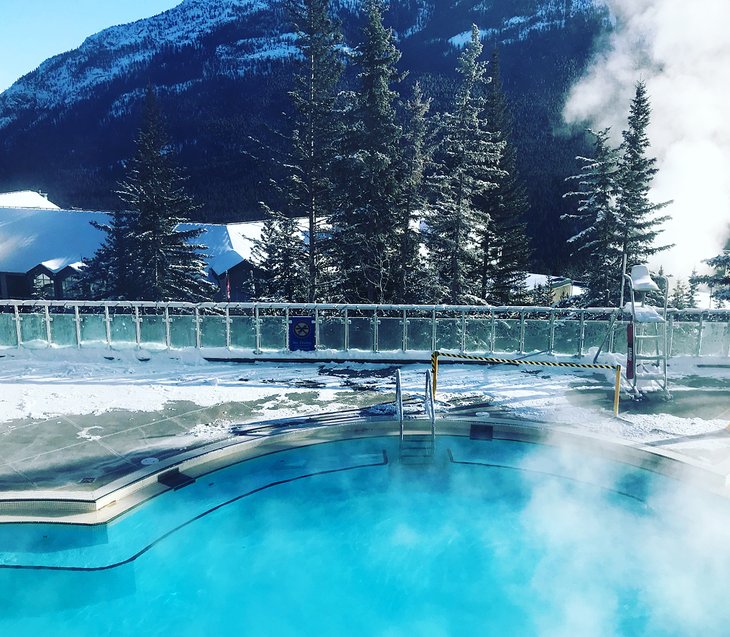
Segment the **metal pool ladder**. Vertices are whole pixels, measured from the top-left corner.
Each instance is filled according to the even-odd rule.
[[[433,461],[435,446],[435,415],[432,379],[430,370],[426,372],[425,399],[424,405],[426,413],[430,423],[430,433],[424,433],[423,430],[406,432],[404,425],[402,391],[400,370],[396,370],[396,409],[399,421],[400,431],[400,440],[399,455],[401,463],[408,464],[427,464]]]

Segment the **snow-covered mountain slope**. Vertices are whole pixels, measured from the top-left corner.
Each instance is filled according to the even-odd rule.
[[[260,201],[271,198],[270,180],[277,177],[274,156],[281,156],[281,138],[271,131],[286,130],[282,113],[292,107],[288,96],[297,49],[283,0],[184,0],[174,8],[147,19],[110,28],[88,38],[78,49],[52,57],[0,95],[0,191],[26,189],[47,191],[61,206],[113,210],[121,205],[114,192],[123,174],[123,163],[132,153],[146,86],[154,84],[172,143],[190,174],[189,189],[203,207],[199,221],[227,222],[258,218]],[[552,136],[566,91],[583,70],[596,37],[608,23],[604,0],[391,0],[384,20],[396,33],[403,55],[400,66],[410,74],[400,88],[407,98],[410,84],[418,79],[433,101],[434,113],[447,108],[452,96],[457,54],[474,22],[483,32],[486,56],[494,45],[500,45],[502,75],[515,115],[515,141],[524,160],[521,171],[530,190],[535,218],[550,228],[563,203],[555,184],[562,185],[569,162],[584,149]],[[362,0],[331,0],[349,48],[360,42]]]
[[[96,91],[117,80],[164,68],[169,56],[191,55],[194,59],[204,52],[204,63],[191,68],[182,77],[160,78],[174,90],[183,90],[209,76],[230,76],[269,71],[266,62],[296,55],[293,35],[289,31],[281,0],[185,0],[177,7],[147,19],[109,28],[86,39],[78,49],[50,58],[37,69],[17,81],[0,96],[0,129],[9,126],[24,111],[40,111],[60,108],[67,109],[77,102],[93,98]],[[391,4],[399,22],[397,32],[401,40],[435,28],[435,18],[448,29],[440,15],[447,12],[463,26],[455,34],[444,29],[436,36],[459,48],[468,38],[471,21],[479,21],[485,40],[503,42],[526,39],[532,31],[563,27],[567,19],[594,11],[594,0],[537,0],[513,3],[524,11],[513,15],[499,16],[505,12],[496,10],[501,3],[490,0],[475,3],[452,1],[449,7],[437,0],[396,0]],[[348,14],[358,14],[362,0],[335,0],[334,5],[346,22]],[[116,99],[109,114],[116,117],[124,113],[126,91]],[[143,85],[128,92],[136,100]]]

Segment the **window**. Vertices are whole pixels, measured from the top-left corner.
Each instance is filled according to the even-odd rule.
[[[54,298],[54,287],[53,280],[46,273],[39,273],[33,279],[33,285],[32,294],[33,298],[45,299]]]

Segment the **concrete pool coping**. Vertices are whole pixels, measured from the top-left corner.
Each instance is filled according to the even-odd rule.
[[[0,523],[46,523],[92,525],[105,524],[151,499],[177,487],[160,483],[160,476],[176,472],[196,479],[222,468],[259,456],[299,447],[346,439],[399,435],[399,423],[391,417],[363,417],[346,423],[308,426],[294,429],[258,431],[190,450],[124,476],[93,491],[54,490],[20,491],[6,491],[0,494]],[[557,446],[568,445],[573,448],[584,449],[594,455],[674,478],[725,497],[730,497],[730,463],[715,467],[667,443],[660,447],[578,430],[573,426],[503,418],[450,417],[436,420],[437,435],[469,437],[474,425],[488,432],[488,439]],[[430,430],[430,421],[419,418],[406,421],[411,432],[415,429]]]

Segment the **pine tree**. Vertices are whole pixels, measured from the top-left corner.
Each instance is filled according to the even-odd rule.
[[[332,239],[342,298],[354,302],[385,303],[394,299],[396,286],[393,274],[399,249],[398,224],[394,216],[400,194],[398,148],[402,131],[396,120],[396,93],[391,86],[400,80],[396,67],[400,57],[392,30],[386,29],[383,23],[383,0],[366,0],[363,40],[355,55],[360,89],[355,99],[352,122],[346,139],[344,156],[340,166],[342,178],[338,208],[332,218]]]
[[[580,173],[567,179],[577,183],[578,189],[563,196],[578,198],[576,213],[563,214],[561,219],[570,219],[578,228],[578,232],[568,240],[573,247],[572,253],[580,265],[580,276],[588,287],[581,301],[589,306],[609,306],[617,302],[621,287],[621,238],[615,205],[617,161],[616,151],[609,145],[609,128],[599,131],[588,131],[593,138],[593,157],[576,157],[582,165]]]
[[[471,37],[458,61],[460,80],[451,112],[444,114],[443,133],[437,152],[434,168],[429,180],[433,201],[428,216],[427,242],[432,264],[443,292],[441,301],[458,304],[463,303],[485,302],[480,295],[480,238],[484,236],[490,220],[489,214],[478,205],[479,199],[496,186],[496,181],[503,173],[497,168],[504,142],[493,142],[486,118],[484,88],[486,81],[486,64],[479,60],[482,50],[478,27],[473,24]]]
[[[267,208],[267,218],[263,226],[261,239],[254,245],[254,256],[262,274],[257,296],[261,300],[277,302],[300,302],[306,300],[307,290],[307,252],[296,220],[271,210]]]
[[[717,302],[717,307],[722,307],[725,301],[730,300],[730,250],[725,250],[723,253],[705,261],[709,265],[714,269],[713,274],[697,277],[697,281],[702,281],[710,286],[711,294],[711,298]]]
[[[662,231],[660,225],[670,217],[666,216],[655,217],[656,213],[672,202],[665,202],[657,204],[650,202],[649,193],[653,178],[658,171],[655,158],[647,157],[647,152],[650,144],[646,131],[650,121],[651,110],[645,84],[644,82],[637,82],[635,95],[631,103],[627,128],[623,133],[623,140],[617,178],[617,213],[621,238],[621,248],[628,268],[636,264],[645,262],[647,257],[670,247],[670,245],[656,246],[654,241]]]
[[[431,301],[433,294],[430,284],[431,277],[421,255],[421,233],[416,225],[425,206],[424,179],[425,168],[433,151],[428,142],[428,132],[429,128],[427,117],[431,101],[424,97],[419,83],[415,83],[412,96],[404,105],[404,123],[402,135],[400,189],[396,204],[399,244],[398,256],[395,262],[394,276],[396,288],[393,301],[399,303],[414,303]]]
[[[110,223],[106,224],[92,222],[93,226],[106,233],[105,239],[92,258],[88,259],[82,274],[80,285],[90,299],[120,300],[134,298],[134,288],[132,270],[129,263],[137,251],[135,244],[137,213],[124,211],[112,214]]]
[[[512,119],[502,85],[498,54],[496,49],[492,55],[486,103],[487,124],[493,140],[505,144],[498,164],[501,173],[495,177],[496,187],[486,192],[480,205],[489,215],[491,222],[484,230],[481,239],[481,297],[496,305],[519,305],[526,301],[525,281],[531,252],[526,234],[526,224],[524,220],[529,210],[529,204],[526,191],[519,178],[517,167],[517,150],[510,140],[512,132]]]
[[[682,279],[678,279],[672,291],[669,301],[669,305],[677,309],[684,309],[687,307],[688,289],[686,284]]]
[[[686,302],[686,306],[690,308],[696,308],[698,305],[698,290],[699,282],[698,275],[695,268],[693,269],[689,278],[689,283],[687,293]]]
[[[208,280],[203,253],[206,247],[193,241],[202,234],[201,228],[181,229],[178,225],[185,222],[197,208],[183,188],[184,179],[173,165],[166,149],[166,140],[154,92],[149,88],[146,96],[143,126],[138,135],[136,153],[127,166],[127,177],[120,185],[118,195],[128,206],[131,213],[133,237],[127,236],[115,246],[127,248],[129,252],[114,256],[127,262],[129,286],[125,293],[127,299],[164,301],[173,300],[201,301],[210,299],[215,288]]]
[[[341,115],[337,105],[337,91],[343,69],[343,63],[340,51],[342,37],[338,26],[331,17],[330,0],[290,0],[289,8],[296,35],[296,45],[301,55],[296,64],[293,89],[290,94],[294,107],[291,161],[287,162],[288,178],[285,187],[285,197],[289,217],[305,216],[308,220],[307,262],[306,301],[313,302],[323,299],[322,278],[325,264],[320,242],[323,231],[322,224],[332,211],[335,185],[332,178],[333,163],[340,150],[342,131]],[[299,231],[297,226],[294,235],[287,238],[289,242],[295,241]],[[286,224],[279,223],[280,230]]]

